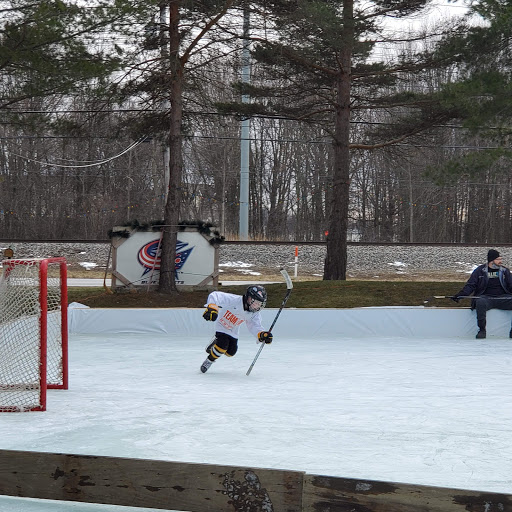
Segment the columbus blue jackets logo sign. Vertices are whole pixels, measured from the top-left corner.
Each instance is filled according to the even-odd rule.
[[[139,263],[144,267],[142,276],[151,271],[160,271],[160,240],[155,240],[148,243],[139,249],[138,254],[138,259]]]
[[[193,249],[193,246],[187,249],[188,243],[182,242],[178,240],[177,241],[176,249],[175,264],[176,273],[175,277],[178,281],[178,272],[183,266],[185,264]]]
[[[160,245],[161,241],[157,239],[146,244],[139,249],[137,257],[139,263],[143,268],[142,278],[143,277],[150,273],[151,277],[155,272],[160,272],[161,254],[161,249]],[[188,243],[177,240],[175,262],[175,275],[176,283],[180,285],[180,281],[178,278],[178,273],[186,262],[194,247],[187,248]],[[152,279],[150,284],[154,284],[158,282],[158,277],[155,276],[156,279]],[[147,281],[142,281],[142,284],[147,283]]]

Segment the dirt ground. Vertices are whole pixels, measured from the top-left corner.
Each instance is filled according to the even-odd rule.
[[[371,275],[366,272],[348,272],[347,280],[394,281],[423,281],[427,282],[446,281],[452,282],[457,281],[465,282],[468,278],[469,274],[451,271],[419,271],[404,273],[399,273],[392,271],[381,271],[376,275]],[[249,275],[232,269],[223,269],[220,274],[220,280],[227,281],[248,281],[246,282],[282,280],[282,276],[277,269],[261,268],[259,269],[251,269],[258,273]],[[68,267],[68,277],[84,279],[91,278],[98,279],[111,278],[110,271],[105,274],[105,270],[99,270],[95,269],[89,270],[84,269],[81,265],[72,263]],[[299,270],[296,277],[293,269],[287,269],[291,277],[299,281],[309,281],[322,280],[323,276],[316,273],[310,273]]]

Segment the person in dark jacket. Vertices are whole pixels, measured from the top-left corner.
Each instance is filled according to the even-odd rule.
[[[487,264],[483,264],[477,267],[472,273],[465,285],[453,298],[454,301],[458,302],[462,296],[467,296],[474,295],[475,297],[472,301],[471,308],[476,309],[477,323],[479,330],[476,336],[477,339],[486,339],[486,312],[491,309],[512,310],[512,276],[510,270],[502,265],[502,258],[497,250],[492,249],[488,251],[487,260]],[[512,326],[508,336],[512,339]]]

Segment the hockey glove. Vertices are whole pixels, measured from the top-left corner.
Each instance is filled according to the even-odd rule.
[[[272,343],[273,339],[273,336],[271,332],[265,331],[260,331],[258,334],[258,341],[261,342],[268,344]]]
[[[218,307],[214,304],[208,304],[208,305],[203,314],[203,318],[208,321],[216,321],[218,317]]]

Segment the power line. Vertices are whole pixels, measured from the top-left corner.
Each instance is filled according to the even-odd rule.
[[[396,147],[435,148],[441,149],[468,150],[487,150],[504,149],[506,146],[485,146],[463,145],[415,144],[397,143],[391,146]],[[74,137],[70,136],[0,136],[0,140],[42,140],[49,139],[58,140],[62,139],[67,140],[72,139],[81,140],[98,139],[102,140],[109,139],[108,137],[90,136],[78,136]],[[270,138],[252,137],[244,140],[249,140],[253,142],[299,143],[304,144],[332,144],[331,140],[292,139],[284,138]],[[199,135],[190,135],[184,134],[182,138],[189,139],[223,140],[240,141],[240,136]],[[134,148],[138,144],[151,141],[151,137],[145,137],[128,149]],[[38,162],[29,158],[28,160],[39,163],[49,165],[58,165],[48,162]],[[95,163],[94,165],[98,165],[110,161],[109,159]],[[23,158],[27,158],[12,152],[9,154]],[[126,150],[115,157],[116,158],[124,154]],[[75,165],[71,167],[82,167],[79,165]],[[367,123],[370,124],[381,124],[379,123]],[[390,123],[381,123],[384,124],[392,124]]]
[[[9,113],[20,114],[69,114],[92,113],[96,114],[101,113],[111,114],[134,113],[142,113],[147,112],[149,113],[158,112],[144,109],[101,110],[79,110],[57,110],[39,111],[31,110],[9,111]],[[218,112],[206,111],[197,111],[183,110],[184,115],[208,116],[227,117],[235,117],[237,114],[226,114]],[[351,120],[350,124],[360,125],[391,126],[398,126],[398,123],[382,121]],[[266,119],[284,121],[298,121],[297,119],[286,116],[256,114],[249,116],[254,119]],[[465,126],[454,124],[445,124],[443,125],[433,125],[433,128],[444,128],[465,129]],[[25,136],[29,138],[67,138],[81,138],[83,137],[59,136]],[[499,127],[486,127],[490,130],[499,130]],[[319,120],[314,123],[329,122],[326,120]],[[2,122],[3,125],[9,126],[12,124],[7,122]],[[101,138],[103,137],[92,136],[87,138]],[[0,137],[0,138],[14,138],[12,137]]]
[[[68,165],[58,164],[51,162],[47,162],[41,161],[12,152],[6,150],[6,153],[12,155],[30,162],[36,163],[38,164],[61,168],[86,168],[93,167],[107,163],[116,159],[135,148],[145,140],[145,137],[143,137],[118,154],[109,158],[86,164],[76,164]]]

